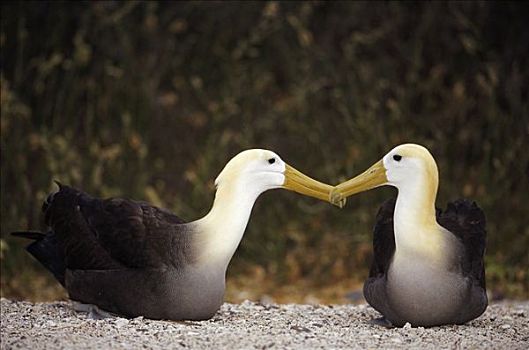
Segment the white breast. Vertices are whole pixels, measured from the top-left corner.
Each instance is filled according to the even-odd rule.
[[[440,323],[444,320],[453,318],[453,315],[458,313],[461,308],[469,289],[468,280],[456,271],[449,271],[443,266],[433,264],[423,257],[410,255],[402,256],[396,255],[388,273],[388,295],[391,306],[399,315],[403,319],[412,324],[428,324]]]

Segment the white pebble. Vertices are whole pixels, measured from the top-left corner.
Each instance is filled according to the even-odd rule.
[[[117,326],[116,327],[120,328],[124,326],[128,325],[129,321],[128,319],[120,318],[119,318],[113,323]]]

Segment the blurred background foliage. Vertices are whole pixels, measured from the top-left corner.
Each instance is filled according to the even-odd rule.
[[[10,230],[43,228],[39,209],[55,178],[99,196],[124,196],[148,201],[172,210],[188,221],[206,214],[214,196],[213,180],[230,157],[244,149],[257,147],[275,150],[289,163],[316,178],[334,185],[360,172],[398,143],[417,142],[430,148],[440,167],[440,191],[437,204],[444,209],[446,202],[461,197],[476,199],[488,217],[488,246],[486,256],[488,285],[494,297],[529,297],[529,204],[529,68],[529,6],[513,2],[209,2],[49,2],[1,2],[1,296],[42,300],[65,297],[63,290],[22,250],[24,243],[8,237]],[[258,200],[244,238],[229,269],[228,300],[270,297],[282,302],[343,302],[359,297],[357,291],[366,276],[371,254],[371,229],[380,203],[397,192],[387,187],[350,198],[344,210],[282,190],[268,192]]]

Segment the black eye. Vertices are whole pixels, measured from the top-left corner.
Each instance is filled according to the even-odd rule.
[[[274,164],[276,160],[275,158],[271,158],[269,159],[268,160],[269,165],[270,164]]]
[[[402,156],[400,155],[395,155],[394,154],[393,159],[398,162],[402,159]]]

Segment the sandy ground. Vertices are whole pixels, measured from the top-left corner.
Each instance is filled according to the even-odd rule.
[[[481,317],[462,326],[449,326],[429,328],[414,328],[406,326],[399,329],[385,329],[368,322],[379,315],[367,305],[305,305],[291,304],[283,305],[271,304],[265,305],[246,301],[240,304],[225,304],[211,320],[199,322],[180,322],[156,321],[140,318],[133,319],[113,318],[94,320],[88,314],[75,312],[70,302],[39,303],[19,302],[1,299],[1,349],[107,349],[166,349],[171,348],[194,349],[363,349],[371,348],[460,349],[529,349],[529,301],[493,303]]]

